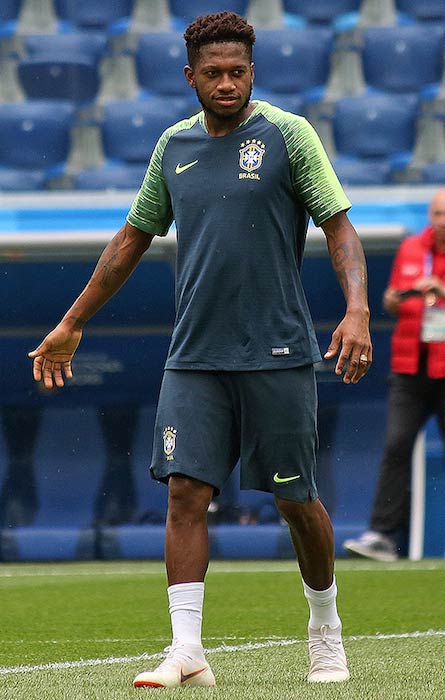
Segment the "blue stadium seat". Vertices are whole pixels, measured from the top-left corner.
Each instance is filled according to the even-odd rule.
[[[248,0],[226,0],[224,3],[219,0],[169,0],[170,13],[173,17],[174,25],[181,29],[195,19],[197,16],[210,13],[220,12],[224,10],[234,11],[245,17],[248,5]]]
[[[0,166],[14,168],[47,169],[64,163],[68,153],[70,141],[70,130],[73,122],[74,110],[73,106],[65,102],[33,101],[27,101],[22,103],[6,104],[0,104]]]
[[[92,38],[90,49],[87,53],[85,43],[80,36],[66,37],[68,50],[63,48],[63,42],[60,37],[46,37],[42,42],[38,36],[29,41],[30,54],[20,59],[17,65],[17,75],[27,98],[32,99],[47,99],[70,100],[79,104],[92,102],[96,98],[100,85],[99,58],[105,47],[103,38],[95,34]]]
[[[62,527],[86,527],[91,525],[94,515],[94,501],[100,485],[101,469],[105,456],[96,407],[89,406],[82,409],[74,408],[61,410],[53,407],[44,409],[41,423],[35,460],[35,472],[39,506],[35,525],[41,527],[53,526]],[[82,426],[82,439],[78,440],[70,428],[75,416],[77,426]],[[59,439],[54,439],[57,434]]]
[[[64,54],[80,56],[84,56],[95,62],[99,61],[105,54],[107,47],[107,40],[106,35],[100,32],[86,32],[76,31],[68,34],[61,33],[57,34],[27,36],[23,38],[23,46],[27,56],[32,58],[44,56],[57,57]]]
[[[390,184],[391,180],[391,165],[389,161],[380,159],[374,160],[369,158],[365,160],[358,158],[337,158],[333,160],[333,165],[340,182],[345,186],[358,186],[383,185]]]
[[[21,8],[22,0],[2,0],[0,7],[0,22],[4,22],[17,19]]]
[[[29,169],[25,170],[14,168],[5,168],[0,166],[0,192],[38,191],[45,188],[47,178],[43,169]]]
[[[3,0],[0,4],[0,39],[14,35],[16,29],[18,16],[21,8],[22,0]]]
[[[108,560],[130,559],[135,560],[141,559],[146,560],[161,560],[164,558],[165,538],[165,525],[147,525],[141,524],[134,526],[135,525],[111,527],[105,527],[98,532],[98,548],[100,552],[101,559]]]
[[[93,190],[126,189],[136,191],[139,189],[146,171],[146,164],[133,163],[127,164],[113,164],[106,163],[99,167],[81,171],[74,176],[73,181],[73,187],[77,190]],[[1,171],[0,173],[0,190],[1,188]]]
[[[60,561],[83,560],[91,560],[96,558],[95,540],[96,536],[95,530],[87,528],[71,527],[36,527],[30,526],[4,530],[1,545],[1,556],[4,561],[15,562]]]
[[[187,62],[187,56],[183,38],[180,32],[162,32],[141,33],[136,50],[136,68],[138,81],[142,90],[148,93],[166,95],[180,95],[187,96],[190,100],[195,99],[194,94],[185,79],[183,70]]]
[[[445,22],[445,3],[441,0],[396,0],[397,9],[415,20],[419,22]]]
[[[428,85],[439,83],[443,73],[444,31],[437,27],[423,26],[419,24],[414,25],[387,27],[370,27],[363,30],[363,49],[362,53],[364,77],[367,84],[374,89],[391,92],[404,93],[417,93]]]
[[[165,99],[159,97],[148,100],[132,100],[108,103],[104,107],[104,115],[102,127],[102,136],[104,152],[108,159],[130,163],[143,163],[147,164],[154,146],[161,133],[169,126],[183,118],[189,116],[183,100]]]
[[[268,91],[254,88],[252,95],[252,100],[258,99],[259,100],[264,100],[286,111],[301,115],[305,115],[305,102],[301,95],[289,93],[275,93]]]
[[[425,166],[422,171],[422,179],[424,183],[431,184],[441,184],[445,183],[445,162],[437,162],[433,163],[430,163]]]
[[[417,113],[417,100],[413,97],[400,95],[396,96],[380,94],[375,94],[357,97],[346,97],[337,101],[334,107],[333,128],[336,149],[338,153],[354,156],[367,157],[381,157],[411,150],[414,142],[415,134],[415,124]]]
[[[284,0],[284,10],[286,14],[290,16],[287,21],[292,22],[294,17],[301,18],[310,23],[332,24],[339,16],[348,13],[358,13],[360,8],[361,0],[318,0],[315,2],[307,2],[307,0]]]
[[[268,90],[272,92],[301,94],[308,99],[318,99],[322,96],[330,68],[330,58],[333,41],[333,33],[331,29],[322,27],[310,27],[297,29],[285,28],[281,30],[258,30],[254,52],[255,70],[255,83],[258,89]]]
[[[288,528],[275,524],[266,524],[258,526],[222,525],[210,529],[210,550],[212,554],[212,559],[291,559],[294,554]]]
[[[134,4],[134,0],[113,0],[112,2],[105,0],[54,0],[54,6],[57,16],[61,22],[62,28],[69,30],[77,28],[88,30],[95,29],[107,30],[113,23],[124,19],[129,20],[133,10]]]

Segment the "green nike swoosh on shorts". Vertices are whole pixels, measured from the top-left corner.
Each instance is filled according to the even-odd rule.
[[[301,475],[296,475],[288,477],[280,477],[278,472],[274,475],[273,480],[274,482],[279,484],[284,483],[286,483],[300,478]]]

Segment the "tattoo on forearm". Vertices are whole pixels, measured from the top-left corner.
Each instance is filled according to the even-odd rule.
[[[117,273],[117,269],[115,265],[117,258],[117,253],[113,253],[111,256],[102,262],[102,275],[100,281],[100,286],[104,289],[108,289],[112,283],[112,277]]]
[[[346,243],[342,243],[335,248],[332,252],[331,259],[332,257],[332,262],[334,269],[337,273],[343,266],[345,262],[349,256],[348,246]]]
[[[105,290],[109,289],[110,286],[113,286],[112,277],[118,273],[118,268],[117,264],[119,243],[117,235],[110,243],[108,249],[104,253],[98,264],[98,271],[100,275],[99,282],[101,288]]]
[[[358,267],[354,267],[349,270],[349,275],[351,279],[357,284],[364,287],[367,283],[367,278],[366,269],[365,265],[361,265]]]
[[[367,281],[366,265],[364,259],[361,249],[355,242],[351,243],[343,242],[336,247],[332,252],[332,263],[340,284],[345,291],[352,286],[357,286],[366,287]]]

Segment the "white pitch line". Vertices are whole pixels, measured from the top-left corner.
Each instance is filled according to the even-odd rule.
[[[27,673],[50,670],[63,670],[82,667],[130,663],[138,661],[149,661],[163,658],[166,654],[162,653],[149,654],[144,653],[136,656],[112,657],[101,659],[91,659],[71,661],[12,667],[0,667],[0,675]],[[263,642],[250,642],[240,645],[229,645],[223,644],[219,646],[205,649],[205,654],[222,653],[229,653],[261,649],[273,647],[280,647],[308,643],[305,639],[270,639]],[[445,630],[428,630],[403,633],[350,636],[343,639],[347,642],[414,638],[435,637],[445,636]]]
[[[84,569],[58,567],[54,569],[46,566],[43,570],[28,568],[18,568],[7,569],[8,565],[3,563],[0,567],[0,579],[12,579],[24,577],[86,577],[91,578],[105,576],[147,576],[165,574],[165,566],[162,561],[146,568],[136,567],[93,567]],[[412,573],[439,571],[444,570],[444,560],[423,560],[419,562],[398,562],[382,564],[378,562],[368,563],[364,560],[352,559],[354,560],[337,559],[336,566],[338,572],[363,571],[369,571],[387,573],[397,572]],[[211,562],[210,569],[210,574],[231,573],[284,573],[297,571],[295,561],[290,560],[277,563],[264,562],[255,564],[250,562]]]

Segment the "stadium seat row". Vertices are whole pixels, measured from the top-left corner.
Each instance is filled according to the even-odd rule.
[[[145,100],[131,100],[107,103],[103,109],[103,117],[94,125],[74,127],[75,111],[71,103],[60,101],[27,101],[15,104],[0,105],[0,190],[9,191],[65,187],[81,189],[138,188],[142,180],[150,154],[160,133],[171,124],[187,115],[187,103],[179,98],[157,97]],[[381,94],[372,94],[358,97],[346,97],[336,101],[330,114],[325,116],[333,133],[334,148],[333,161],[341,180],[347,184],[388,184],[396,173],[402,178],[404,168],[409,164],[416,141],[418,120],[418,100],[412,96],[397,96]],[[79,163],[73,168],[68,167],[75,130],[93,131],[96,142],[97,160],[88,167]],[[433,166],[425,166],[422,176],[428,183],[442,177],[443,169],[436,162]],[[445,116],[436,122],[444,130]],[[20,143],[20,148],[10,148],[13,143]]]
[[[52,17],[55,30],[68,31],[76,28],[109,30],[118,32],[125,31],[142,16],[148,21],[160,18],[164,27],[182,28],[200,14],[228,9],[243,15],[251,15],[260,7],[258,18],[293,26],[308,24],[330,24],[340,26],[345,18],[348,25],[363,23],[363,17],[371,5],[371,13],[379,10],[378,3],[367,0],[317,0],[310,3],[303,0],[227,0],[223,3],[219,0],[115,0],[111,3],[100,0],[44,0],[44,4],[39,3],[38,11],[46,10],[46,20]],[[445,8],[442,0],[386,0],[387,18],[393,17],[398,22],[420,21],[425,22],[445,21]],[[14,32],[33,0],[3,0],[0,10],[0,35],[4,36]],[[386,19],[380,11],[380,24]]]
[[[18,79],[25,96],[34,99],[69,99],[80,102],[97,100],[101,85],[101,61],[111,55],[117,60],[131,56],[135,65],[136,89],[147,93],[174,94],[190,96],[190,90],[183,77],[183,67],[187,61],[183,39],[180,32],[146,32],[139,35],[133,49],[126,48],[122,51],[113,51],[104,35],[98,32],[77,32],[69,34],[26,36],[22,41],[23,54],[16,59]],[[352,45],[348,45],[343,51],[354,51],[362,72],[364,88],[399,93],[418,93],[439,85],[444,75],[445,24],[435,26],[413,25],[390,27],[375,27],[363,29]],[[256,87],[277,94],[302,95],[307,99],[322,99],[325,95],[336,52],[340,51],[332,29],[321,27],[274,30],[258,30],[255,49]]]
[[[0,561],[7,562],[91,560],[95,559],[114,560],[163,560],[164,556],[165,529],[163,525],[138,525],[96,529],[62,528],[24,528],[0,531]],[[212,559],[289,559],[293,557],[293,550],[287,528],[275,524],[260,526],[260,533],[256,527],[248,527],[241,525],[221,525],[209,528],[209,543]],[[342,556],[340,536],[354,536],[359,532],[359,527],[353,526],[341,532],[337,545],[338,555]]]
[[[182,69],[187,59],[180,31],[142,32],[131,45],[113,45],[104,33],[96,30],[22,36],[12,59],[19,88],[16,99],[3,99],[0,88],[0,190],[7,191],[68,187],[79,189],[138,188],[154,143],[164,128],[195,111],[199,106],[195,96],[185,82]],[[352,34],[347,44],[339,46],[333,29],[325,26],[258,30],[255,52],[256,79],[254,97],[267,100],[283,108],[307,116],[315,124],[344,184],[385,184],[390,182],[441,181],[445,164],[445,111],[443,107],[445,24],[423,25],[419,23],[388,27],[366,27]],[[358,77],[353,84],[334,80],[340,54],[354,59]],[[10,148],[15,139],[20,139],[20,148]],[[45,121],[55,126],[52,132],[45,128]]]

